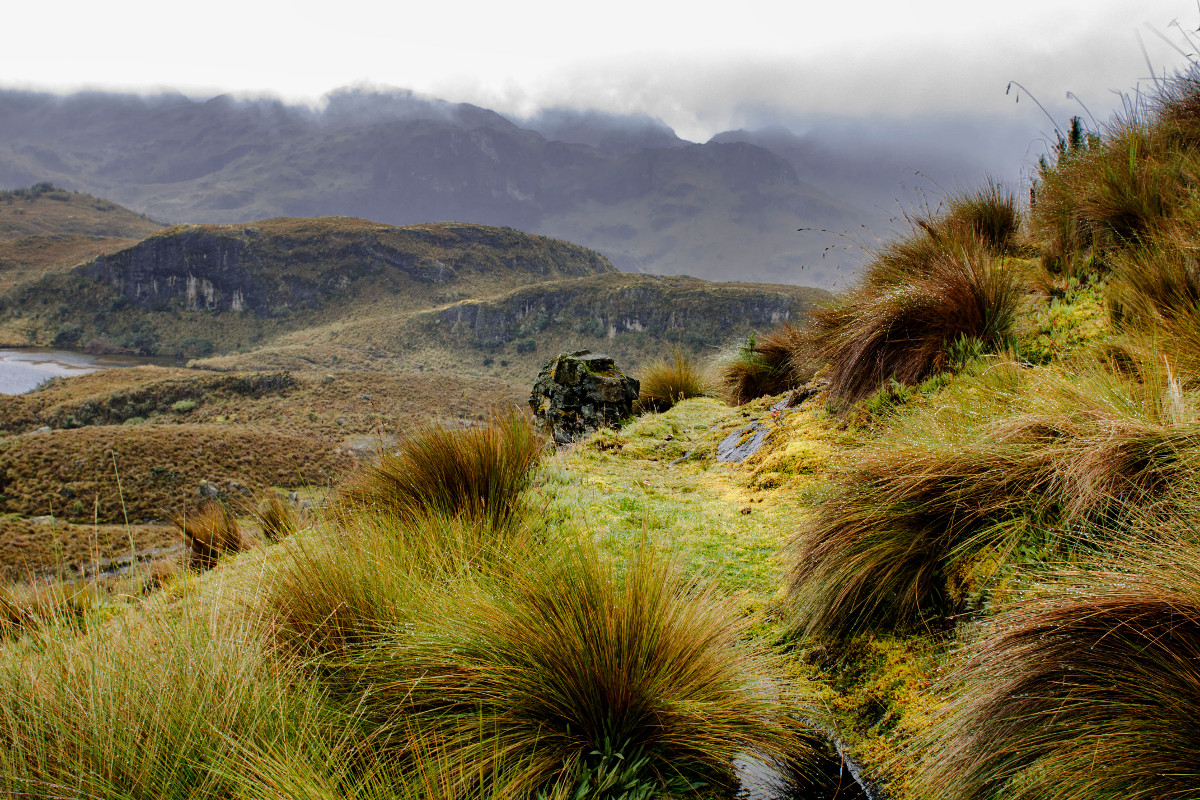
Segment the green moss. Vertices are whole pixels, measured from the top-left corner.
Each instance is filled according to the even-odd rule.
[[[1082,283],[1071,277],[1066,291],[1061,296],[1041,297],[1035,296],[1028,301],[1026,311],[1017,327],[1016,338],[1017,352],[1022,359],[1033,364],[1046,364],[1060,360],[1101,340],[1110,330],[1105,298],[1105,286],[1102,282]]]

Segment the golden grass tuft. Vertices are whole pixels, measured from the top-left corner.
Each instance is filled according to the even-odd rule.
[[[940,690],[952,696],[929,732],[912,745],[938,753],[938,758],[917,758],[913,784],[918,796],[981,800],[1001,796],[1018,800],[1136,800],[1192,796],[1200,778],[1200,614],[1200,556],[1192,527],[1156,547],[1130,540],[1123,556],[1095,571],[1062,573],[1044,590],[982,623]]]
[[[536,433],[530,415],[512,407],[493,414],[482,427],[452,428],[440,423],[430,424],[404,437],[396,449],[380,451],[378,463],[368,466],[338,487],[338,503],[344,513],[362,510],[396,515],[405,518],[422,516],[430,512],[487,519],[498,528],[518,514],[521,496],[544,452],[547,443]]]
[[[364,654],[355,666],[355,685],[373,686],[369,695],[354,698],[367,718],[378,720],[380,737],[401,741],[414,726],[424,740],[439,742],[446,753],[473,764],[477,774],[489,775],[507,762],[521,764],[519,773],[505,776],[524,797],[543,790],[570,797],[580,779],[622,763],[632,771],[624,788],[665,787],[684,779],[729,784],[732,759],[750,754],[771,762],[813,756],[799,740],[782,684],[776,683],[772,657],[747,641],[747,623],[734,602],[719,597],[710,585],[682,580],[673,566],[645,551],[621,566],[609,564],[583,545],[560,556],[531,555],[510,572],[483,580],[458,582],[422,612]],[[479,730],[488,731],[488,740],[480,743]]]
[[[207,502],[196,512],[178,516],[174,521],[184,542],[189,548],[188,565],[194,569],[205,570],[213,568],[221,555],[240,552],[245,546],[236,517],[224,504],[214,501]]]
[[[986,349],[996,350],[1006,341],[1012,326],[1020,290],[1014,273],[981,238],[940,231],[931,225],[915,230],[910,238],[891,243],[865,270],[858,284],[843,298],[811,315],[807,331],[811,338],[814,360],[825,365],[831,399],[843,410],[869,397],[892,380],[911,387],[952,366],[952,350],[965,342],[976,341]]]
[[[1022,550],[1061,559],[1078,540],[1062,535],[1064,530],[1098,530],[1136,513],[1165,519],[1179,510],[1171,490],[1189,482],[1200,464],[1200,426],[1181,407],[1169,381],[1155,393],[1136,381],[1096,369],[1089,374],[1047,376],[1004,387],[1005,376],[998,371],[946,398],[939,406],[900,421],[892,436],[860,450],[834,491],[791,542],[789,596],[797,629],[809,634],[846,633],[864,629],[905,627],[961,611],[966,598],[955,587],[981,557],[997,562],[992,574],[1019,557]]]
[[[639,376],[640,390],[635,409],[640,413],[648,411],[660,412],[665,411],[681,400],[708,395],[710,391],[702,371],[697,366],[691,356],[677,347],[669,359],[660,359],[652,362],[642,370]]]
[[[742,405],[760,397],[777,395],[796,387],[812,377],[811,343],[805,330],[785,324],[764,333],[751,335],[744,344],[717,359],[716,380],[728,402],[733,405]]]

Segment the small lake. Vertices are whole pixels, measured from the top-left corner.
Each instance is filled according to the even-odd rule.
[[[182,364],[179,360],[171,357],[146,357],[115,355],[92,355],[71,351],[43,349],[0,349],[0,394],[21,394],[32,390],[46,380],[54,377],[80,375],[99,370],[148,364],[156,364],[165,366]]]

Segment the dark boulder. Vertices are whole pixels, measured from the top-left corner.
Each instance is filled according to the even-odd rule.
[[[557,443],[567,443],[601,427],[618,427],[621,421],[633,415],[633,405],[639,395],[639,382],[618,370],[611,357],[583,350],[559,355],[542,368],[534,385],[529,402],[541,426]]]

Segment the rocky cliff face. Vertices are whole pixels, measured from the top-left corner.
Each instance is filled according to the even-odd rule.
[[[322,308],[334,299],[352,293],[359,282],[372,278],[395,287],[414,284],[426,289],[441,284],[471,283],[472,277],[506,277],[512,283],[611,272],[614,268],[598,254],[576,246],[510,230],[466,225],[434,225],[399,228],[355,220],[281,220],[238,226],[187,226],[156,234],[123,251],[99,257],[75,270],[78,277],[106,282],[121,297],[142,310],[230,311],[269,316],[289,310]]]
[[[799,322],[813,305],[828,296],[823,292],[797,287],[712,282],[689,278],[623,275],[619,278],[563,281],[519,289],[497,299],[464,301],[436,311],[438,321],[455,335],[486,349],[538,334],[553,324],[588,336],[612,339],[621,334],[636,333],[680,339],[719,342],[735,331],[768,328],[784,322]]]
[[[173,306],[191,311],[220,309],[268,313],[267,290],[258,277],[244,269],[242,258],[247,238],[244,231],[237,234],[191,230],[169,236],[152,237],[130,248],[111,255],[103,255],[76,271],[81,277],[105,280],[121,296],[146,310],[165,310]]]

